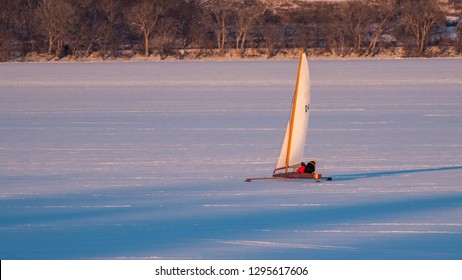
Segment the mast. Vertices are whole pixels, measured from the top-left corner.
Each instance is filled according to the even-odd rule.
[[[302,65],[302,61],[304,53],[304,49],[301,49],[301,53],[300,55],[298,71],[295,90],[293,100],[291,117],[289,130],[287,150],[285,164],[285,172],[288,172],[291,151],[293,132],[295,117],[295,113],[297,104],[298,90]]]

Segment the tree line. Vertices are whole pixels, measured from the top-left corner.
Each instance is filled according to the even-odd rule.
[[[137,54],[146,56],[155,55],[164,58],[171,55],[180,58],[187,56],[199,57],[210,55],[224,55],[229,52],[241,56],[249,55],[250,50],[269,57],[284,49],[303,48],[315,54],[330,53],[341,56],[351,55],[364,56],[373,56],[385,51],[399,47],[408,55],[426,56],[428,46],[450,47],[460,54],[462,50],[462,23],[448,21],[441,7],[441,0],[356,0],[335,2],[315,1],[222,0],[11,0],[0,0],[0,60],[10,60],[33,53],[53,58],[71,57],[76,58],[95,56],[104,58],[117,57],[130,57]],[[462,0],[446,0],[449,7],[461,13]],[[447,35],[447,30],[453,30],[452,37]]]

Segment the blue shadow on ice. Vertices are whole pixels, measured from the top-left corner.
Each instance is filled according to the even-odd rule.
[[[427,172],[444,171],[462,169],[462,166],[452,166],[450,167],[429,168],[421,169],[398,170],[389,171],[385,171],[366,173],[347,174],[337,175],[332,176],[333,180],[338,181],[344,181],[360,179],[369,178],[381,177],[397,175],[403,174],[407,174]]]
[[[205,196],[201,193],[196,197],[188,196],[178,200],[180,189],[176,188],[170,192],[166,189],[158,196],[156,192],[144,192],[122,191],[105,195],[85,194],[56,197],[4,199],[0,201],[0,242],[0,259],[46,259],[137,258],[154,257],[183,259],[206,258],[229,259],[441,259],[461,259],[461,235],[459,231],[449,234],[434,234],[430,232],[418,235],[395,235],[388,237],[379,232],[365,239],[358,239],[360,228],[356,237],[340,231],[356,224],[385,223],[404,217],[437,211],[445,213],[459,209],[462,202],[462,195],[453,193],[429,197],[396,199],[320,207],[283,207],[269,207],[236,211],[222,210],[202,206],[207,203],[253,203],[249,196],[227,197]],[[338,243],[324,247],[327,238],[348,238]],[[298,247],[291,238],[302,238],[308,247]],[[283,244],[288,243],[288,247],[271,247],[272,241]],[[106,206],[127,204],[133,207],[111,208]],[[244,245],[231,244],[236,240],[244,240]],[[270,246],[252,246],[253,242],[265,245],[268,240]],[[216,251],[202,251],[202,245]],[[265,198],[256,193],[254,199]],[[245,247],[246,241],[250,241],[250,247]],[[317,246],[309,247],[312,241]],[[333,230],[341,233],[327,233]],[[271,194],[270,200],[277,198]],[[318,233],[324,236],[314,237]],[[321,245],[318,249],[316,241]],[[294,242],[295,247],[289,246]],[[46,207],[55,205],[59,207]]]

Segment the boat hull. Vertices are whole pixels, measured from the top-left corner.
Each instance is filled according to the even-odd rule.
[[[319,182],[322,180],[328,181],[332,181],[333,177],[323,177],[321,174],[317,173],[305,173],[289,172],[287,173],[279,173],[275,174],[274,173],[272,177],[250,178],[246,179],[245,182],[251,182],[257,180],[273,180],[278,179],[282,180],[289,179],[314,179],[314,181]]]
[[[306,173],[292,172],[289,172],[285,173],[281,173],[273,174],[273,178],[291,178],[297,179],[295,178],[308,179],[320,179],[322,178],[322,174],[316,173]]]

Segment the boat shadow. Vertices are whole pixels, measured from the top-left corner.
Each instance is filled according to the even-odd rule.
[[[336,181],[345,181],[361,179],[369,178],[382,177],[404,174],[420,173],[429,172],[445,171],[462,169],[462,166],[450,166],[446,167],[430,168],[418,169],[396,170],[365,173],[346,174],[336,175],[332,175],[332,179]]]

